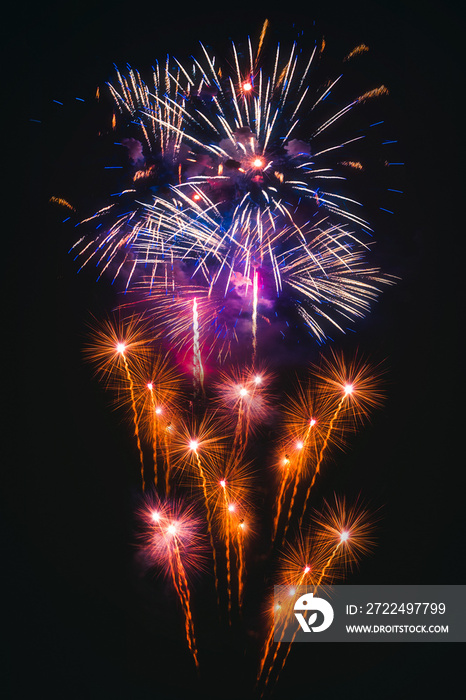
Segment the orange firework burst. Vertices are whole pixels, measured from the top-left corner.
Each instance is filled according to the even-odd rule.
[[[251,367],[242,368],[236,367],[221,373],[215,387],[216,395],[216,402],[222,415],[233,426],[237,425],[240,415],[245,419],[243,430],[253,431],[265,420],[272,407],[272,396],[270,389],[272,378],[271,374],[264,369],[259,370]]]
[[[272,619],[268,622],[269,630],[263,649],[257,677],[257,683],[261,679],[267,659],[270,655],[273,639],[281,629],[282,634],[268,664],[265,679],[266,685],[276,662],[279,653],[281,642],[289,617],[292,613],[296,588],[302,585],[315,586],[321,575],[328,558],[325,546],[314,538],[308,533],[304,535],[300,533],[295,544],[287,544],[284,550],[280,555],[277,577],[277,581],[283,594],[279,601],[267,606]]]
[[[335,498],[335,505],[331,506],[326,502],[322,513],[315,518],[315,533],[313,538],[299,539],[297,545],[286,552],[282,560],[282,573],[284,584],[292,589],[301,585],[312,585],[315,594],[320,585],[330,583],[346,569],[354,564],[364,555],[369,553],[374,546],[373,529],[368,512],[358,503],[348,507],[344,498]],[[282,632],[269,665],[267,674],[264,681],[264,690],[269,682],[278,659],[287,621],[289,621],[291,608],[289,604],[283,615],[278,614],[278,624],[283,623]],[[286,650],[275,676],[275,683],[285,665],[297,632],[296,630]],[[266,656],[265,652],[257,680],[263,672]],[[268,638],[269,648],[274,635],[273,631]]]
[[[122,372],[125,376],[123,357],[127,362],[136,363],[149,356],[151,340],[148,333],[148,325],[142,321],[140,316],[132,316],[123,319],[115,317],[107,318],[100,322],[94,320],[89,324],[90,328],[89,340],[84,348],[85,357],[95,366],[97,375],[108,383],[112,375],[122,376]]]
[[[334,410],[333,402],[329,398],[315,383],[308,379],[306,380],[298,380],[293,389],[293,393],[286,396],[283,407],[283,423],[284,433],[291,445],[297,445],[304,442],[304,437],[311,423],[313,427],[314,440],[303,446],[306,451],[311,453],[311,457],[316,457],[315,446],[321,443],[325,435]],[[333,442],[340,447],[343,443],[343,435],[341,430],[332,436]]]
[[[207,525],[213,560],[214,570],[214,578],[218,602],[218,590],[217,559],[213,531],[213,518],[208,486],[207,476],[208,470],[220,455],[224,438],[219,434],[217,425],[214,420],[214,416],[206,413],[200,422],[193,421],[189,423],[181,421],[173,436],[173,451],[177,458],[177,466],[180,472],[187,472],[190,481],[200,487],[206,513]]]
[[[252,498],[254,475],[249,465],[230,461],[226,451],[220,454],[218,459],[212,461],[206,468],[206,477],[209,499],[212,504],[212,509],[218,520],[218,527],[222,529],[222,519],[219,513],[223,508],[226,496],[228,502],[239,504],[249,511],[252,507]]]
[[[146,549],[150,558],[172,581],[180,602],[184,614],[186,639],[197,669],[199,664],[191,605],[191,596],[187,573],[191,570],[198,571],[203,562],[202,557],[203,544],[199,530],[200,522],[194,515],[192,507],[187,507],[177,503],[159,502],[152,505],[147,505],[142,512],[142,517],[147,528],[146,537]]]
[[[134,434],[136,439],[141,468],[142,489],[145,490],[144,465],[144,458],[139,431],[139,418],[136,402],[134,382],[130,363],[140,361],[148,354],[150,340],[147,335],[147,328],[140,319],[133,316],[123,320],[105,319],[98,328],[93,330],[89,342],[84,351],[86,355],[96,366],[97,372],[108,382],[113,372],[117,371],[121,382],[122,375],[126,381],[129,391],[134,423]]]
[[[336,556],[343,565],[350,568],[358,562],[362,556],[369,554],[375,546],[374,531],[374,517],[359,503],[348,506],[345,498],[334,496],[334,504],[330,504],[325,500],[323,511],[314,518],[316,526],[316,537],[322,546],[326,547],[329,552],[328,566]]]
[[[156,353],[149,358],[144,358],[134,366],[133,371],[135,385],[136,399],[144,403],[144,407],[150,412],[150,407],[155,403],[156,406],[170,406],[174,410],[178,410],[181,403],[181,377],[177,370],[172,366],[170,356]],[[150,425],[148,429],[150,432]]]
[[[331,358],[322,358],[320,368],[316,368],[314,372],[317,378],[319,390],[324,396],[328,406],[333,406],[333,411],[321,445],[317,459],[313,476],[306,493],[299,525],[301,526],[311,491],[314,485],[330,442],[335,442],[335,438],[344,430],[353,429],[370,415],[370,411],[382,403],[383,395],[381,388],[381,372],[356,355],[353,359],[347,361],[342,354],[338,354],[332,350]]]
[[[382,388],[382,380],[383,372],[380,365],[373,366],[357,353],[350,359],[332,349],[330,357],[322,357],[320,366],[314,367],[313,371],[319,387],[329,401],[333,401],[339,411],[343,409],[343,415],[347,421],[359,423],[368,418],[372,410],[380,407],[383,403],[384,395]]]
[[[172,451],[179,472],[187,472],[190,483],[195,480],[198,484],[206,477],[200,477],[199,468],[204,473],[219,457],[224,449],[227,437],[221,432],[215,413],[206,411],[201,418],[180,419],[172,432]]]
[[[322,577],[322,573],[328,561],[328,552],[327,543],[319,537],[310,532],[305,533],[299,532],[295,542],[291,543],[287,543],[282,553],[280,554],[277,577],[279,585],[296,587],[302,585],[315,586]]]
[[[234,431],[233,446],[231,452],[230,460],[241,462],[245,453],[248,439],[251,433],[255,431],[269,416],[272,406],[272,397],[270,391],[271,376],[264,370],[234,368],[226,372],[222,372],[216,386],[216,401],[221,414]]]

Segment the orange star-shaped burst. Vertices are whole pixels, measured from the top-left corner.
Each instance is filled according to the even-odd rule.
[[[327,401],[335,405],[341,403],[344,410],[342,415],[348,417],[357,423],[367,418],[372,410],[379,407],[383,403],[384,394],[382,387],[382,378],[383,372],[380,366],[372,364],[356,353],[353,357],[347,358],[343,353],[332,350],[329,357],[323,357],[319,366],[314,368],[313,372],[317,380],[317,386],[322,392]]]
[[[322,548],[326,549],[330,557],[335,557],[339,563],[350,567],[358,562],[361,557],[371,551],[375,544],[373,534],[374,527],[373,518],[365,508],[359,503],[347,506],[346,499],[335,496],[333,504],[325,501],[323,511],[314,517],[316,540]]]
[[[127,318],[108,318],[100,322],[95,321],[90,324],[91,332],[87,343],[84,349],[84,353],[87,359],[93,363],[96,368],[96,372],[108,382],[112,374],[121,372],[124,360],[129,360],[133,364],[143,361],[149,355],[151,339],[148,333],[148,325],[135,316],[131,316]]]

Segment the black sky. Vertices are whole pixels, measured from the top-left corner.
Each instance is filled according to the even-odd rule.
[[[12,396],[6,400],[2,534],[6,578],[11,583],[4,605],[8,622],[5,638],[5,697],[27,698],[32,687],[38,697],[87,699],[243,698],[243,674],[248,675],[248,650],[209,634],[208,593],[199,586],[199,611],[206,619],[201,634],[210,679],[201,692],[193,675],[181,628],[170,630],[160,603],[160,585],[139,576],[134,565],[133,509],[137,500],[137,458],[130,432],[81,358],[89,311],[100,317],[116,302],[112,288],[88,275],[78,275],[68,249],[74,233],[62,225],[63,212],[49,206],[50,197],[57,194],[82,206],[107,191],[95,168],[97,157],[87,146],[95,143],[96,113],[89,107],[96,88],[111,77],[113,63],[144,68],[167,53],[191,55],[200,40],[215,47],[257,32],[266,17],[276,38],[303,30],[305,39],[324,34],[330,49],[368,43],[373,54],[373,73],[391,88],[389,115],[405,165],[401,177],[405,193],[392,218],[379,216],[377,234],[387,265],[403,279],[386,293],[353,337],[335,341],[388,359],[388,402],[332,469],[315,497],[325,497],[334,489],[362,496],[381,511],[377,550],[351,577],[351,583],[464,584],[464,453],[462,445],[463,390],[459,359],[462,317],[459,245],[462,241],[459,150],[461,90],[458,85],[461,16],[454,6],[409,2],[291,4],[248,3],[177,5],[70,2],[19,7],[5,42],[7,83],[6,171],[12,172],[13,195],[5,198],[4,211],[14,213],[12,225],[5,223],[4,317],[7,321],[5,379]],[[308,645],[295,645],[275,698],[371,698],[448,696],[448,684],[458,677],[458,645],[423,644],[346,645],[308,651]]]

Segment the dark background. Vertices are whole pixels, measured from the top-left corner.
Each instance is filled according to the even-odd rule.
[[[359,347],[388,363],[388,402],[323,478],[315,498],[327,496],[333,490],[362,497],[381,510],[377,549],[349,579],[351,583],[464,584],[464,455],[460,448],[464,396],[460,366],[460,246],[462,234],[459,115],[462,99],[459,75],[461,14],[453,5],[405,2],[274,5],[259,3],[175,5],[104,3],[37,4],[19,6],[9,23],[5,41],[5,170],[13,187],[4,204],[4,322],[7,326],[4,386],[11,391],[5,401],[2,512],[3,575],[10,585],[3,599],[5,626],[2,682],[5,697],[105,698],[245,698],[255,640],[251,635],[245,650],[235,638],[220,641],[209,615],[209,590],[197,581],[201,658],[208,678],[197,685],[181,628],[167,628],[167,620],[176,619],[174,599],[158,580],[140,574],[135,564],[133,509],[137,503],[137,457],[129,429],[81,358],[89,311],[100,317],[115,304],[114,290],[91,274],[79,275],[68,251],[75,233],[61,223],[64,211],[49,206],[50,196],[61,196],[79,207],[92,206],[109,191],[93,148],[98,117],[92,104],[96,88],[112,76],[112,63],[143,68],[167,54],[186,55],[196,52],[198,39],[216,47],[257,33],[266,17],[278,39],[296,35],[292,25],[304,31],[303,41],[323,34],[331,49],[342,46],[341,53],[362,41],[370,46],[374,79],[391,87],[388,119],[405,165],[400,176],[405,193],[392,218],[376,213],[375,230],[388,267],[403,279],[387,291],[353,338],[336,339],[337,346]],[[274,697],[342,697],[431,697],[449,694],[449,687],[460,675],[459,645],[433,644],[295,645]],[[160,611],[161,592],[167,596]]]

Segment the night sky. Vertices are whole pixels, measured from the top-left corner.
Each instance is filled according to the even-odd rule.
[[[160,5],[143,1],[137,4],[76,2],[23,6],[8,29],[6,63],[6,166],[13,192],[3,206],[14,218],[3,230],[7,360],[3,366],[10,397],[5,400],[2,511],[3,575],[10,587],[2,603],[6,614],[5,667],[0,684],[6,698],[44,697],[83,700],[157,700],[191,698],[247,700],[255,638],[249,633],[246,647],[217,633],[210,587],[200,579],[194,584],[200,653],[207,677],[198,685],[172,593],[154,576],[143,576],[137,566],[133,512],[138,503],[138,459],[131,431],[83,360],[82,351],[90,312],[100,318],[117,304],[116,290],[92,271],[76,274],[77,265],[67,252],[77,236],[73,227],[62,223],[67,211],[49,203],[50,197],[59,195],[87,214],[105,200],[115,183],[103,175],[98,133],[106,110],[94,101],[95,90],[113,76],[113,64],[145,68],[166,55],[188,56],[196,52],[199,39],[217,49],[258,33],[266,17],[277,40],[304,31],[303,42],[323,36],[336,54],[363,42],[371,47],[370,79],[388,85],[391,95],[381,113],[398,144],[402,195],[390,215],[381,213],[375,192],[367,193],[382,267],[402,279],[385,291],[369,316],[344,338],[335,334],[335,347],[359,348],[378,360],[387,358],[387,403],[328,468],[315,490],[316,503],[334,491],[361,497],[380,513],[376,549],[347,580],[353,584],[464,584],[464,450],[461,445],[464,396],[459,360],[461,323],[459,252],[463,226],[461,198],[456,196],[460,173],[459,17],[454,7],[412,2],[275,4],[255,3]],[[274,694],[277,699],[322,697],[333,698],[449,697],[449,684],[458,678],[459,644],[295,645]],[[254,593],[249,603],[250,620],[255,620],[260,599]],[[317,349],[310,343],[302,354],[314,357]]]

